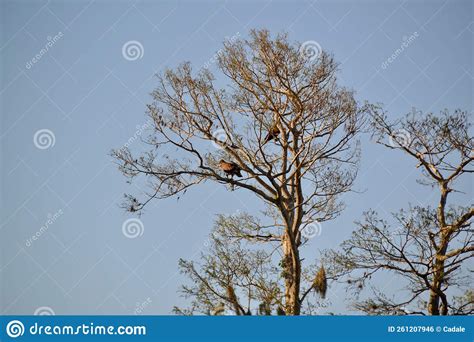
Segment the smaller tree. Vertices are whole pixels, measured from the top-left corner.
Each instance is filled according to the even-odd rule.
[[[417,168],[421,168],[424,178],[419,182],[431,186],[438,191],[437,208],[419,206],[411,207],[406,211],[402,210],[395,214],[396,229],[385,220],[379,218],[374,210],[367,212],[350,239],[342,243],[342,252],[328,251],[326,257],[333,261],[332,270],[342,279],[346,277],[350,287],[359,291],[364,288],[365,282],[378,272],[384,270],[394,273],[406,281],[409,297],[397,300],[389,298],[380,291],[373,287],[374,297],[353,305],[356,309],[372,314],[390,314],[427,313],[431,315],[463,314],[472,313],[474,304],[471,290],[467,290],[463,296],[449,298],[449,289],[465,290],[472,284],[472,278],[467,270],[467,261],[474,256],[474,236],[470,221],[474,213],[473,205],[465,206],[448,205],[448,196],[455,191],[455,186],[461,177],[472,172],[474,139],[469,135],[470,126],[467,113],[459,110],[451,114],[446,111],[439,115],[415,113],[396,123],[388,123],[385,116],[375,116],[373,126],[377,142],[391,149],[401,150],[418,162]],[[417,301],[422,304],[422,309],[408,310]],[[422,300],[425,293],[429,295],[426,301]]]
[[[458,296],[454,296],[452,300],[452,305],[449,306],[452,315],[474,315],[474,289],[467,289],[462,295]]]
[[[190,307],[184,308],[174,307],[174,313],[188,315],[200,314],[215,315],[285,315],[284,272],[278,262],[281,258],[280,238],[269,233],[269,229],[275,231],[274,225],[264,226],[254,217],[243,213],[229,216],[219,215],[214,228],[206,245],[206,250],[201,253],[199,262],[179,260],[180,271],[190,279],[190,285],[183,285],[181,292],[185,298],[191,299]],[[322,307],[328,306],[326,302],[321,302],[319,296],[326,292],[326,283],[324,268],[317,269],[314,265],[303,272],[303,279],[308,280],[302,284],[308,287],[304,294],[303,312],[307,314],[314,314]]]

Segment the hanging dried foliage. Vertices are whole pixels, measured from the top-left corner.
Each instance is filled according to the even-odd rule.
[[[326,295],[327,287],[327,282],[326,273],[324,267],[325,266],[321,266],[316,274],[315,278],[313,282],[313,287],[318,294],[324,299]]]

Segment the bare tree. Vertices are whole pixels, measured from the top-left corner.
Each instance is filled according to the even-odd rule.
[[[240,315],[284,315],[284,275],[281,269],[277,265],[281,250],[279,240],[271,237],[267,230],[274,227],[262,225],[256,218],[245,213],[233,215],[219,215],[209,239],[206,244],[206,249],[202,251],[199,260],[193,261],[180,260],[179,265],[182,273],[189,278],[189,284],[182,286],[181,292],[184,298],[190,299],[190,306],[185,308],[174,307],[174,313],[189,315],[200,314],[223,315],[227,314]],[[321,308],[327,307],[327,301],[320,300],[326,285],[324,269],[313,265],[302,271],[303,284],[306,288],[314,290],[307,293],[304,297],[302,303],[302,313],[309,314],[319,313]]]
[[[152,94],[154,101],[148,108],[148,113],[154,123],[154,133],[145,141],[152,146],[149,152],[135,158],[126,147],[114,152],[123,173],[132,179],[140,175],[147,178],[150,190],[142,200],[130,195],[128,206],[131,211],[141,211],[152,199],[161,199],[182,194],[191,186],[208,181],[227,185],[232,189],[245,190],[257,196],[279,213],[279,224],[284,228],[279,237],[283,255],[282,265],[285,269],[285,310],[288,315],[300,314],[301,288],[301,264],[299,249],[306,240],[300,232],[315,222],[333,219],[343,208],[338,196],[350,190],[357,172],[358,144],[354,139],[361,126],[361,117],[374,109],[371,105],[357,103],[352,92],[338,85],[336,78],[337,63],[325,52],[315,56],[309,56],[288,41],[285,34],[272,39],[267,31],[252,31],[250,39],[226,42],[219,56],[218,66],[231,85],[223,89],[217,88],[215,78],[208,69],[193,75],[190,64],[186,63],[174,70],[168,70],[158,77],[159,84]]]
[[[348,275],[349,286],[359,291],[374,274],[383,270],[394,273],[408,285],[409,297],[394,300],[374,288],[374,298],[355,304],[355,308],[373,314],[400,314],[415,313],[437,315],[472,313],[474,303],[472,299],[472,276],[467,268],[474,255],[474,238],[471,220],[474,213],[473,205],[465,206],[448,205],[449,194],[462,190],[455,187],[463,176],[469,177],[472,172],[473,152],[473,139],[470,135],[470,124],[468,120],[468,113],[458,110],[453,113],[445,111],[439,115],[414,113],[395,123],[388,123],[385,116],[377,115],[374,121],[375,135],[379,143],[389,148],[402,151],[416,160],[424,176],[420,183],[429,186],[438,191],[437,207],[423,206],[410,207],[407,211],[402,210],[394,215],[396,226],[391,226],[386,220],[380,219],[374,211],[366,212],[364,221],[357,223],[359,227],[350,238],[342,243],[342,252],[329,252],[327,257],[334,261],[332,271],[341,275]],[[465,295],[449,299],[449,290],[466,290]],[[419,304],[416,310],[408,310],[409,305]],[[423,294],[427,294],[427,299],[423,300]]]
[[[458,296],[453,296],[452,302],[449,306],[450,312],[452,315],[474,315],[474,291],[472,288],[465,291],[462,295]]]
[[[279,284],[281,280],[278,268],[273,265],[272,254],[260,249],[256,249],[243,243],[244,239],[230,237],[237,232],[244,234],[253,223],[254,219],[248,216],[242,217],[227,217],[220,215],[207,243],[207,249],[201,253],[199,262],[180,260],[179,265],[182,272],[189,277],[191,285],[183,285],[182,290],[184,297],[192,299],[190,308],[185,309],[175,308],[175,312],[181,314],[191,314],[200,313],[217,315],[229,313],[237,315],[250,315],[257,304],[259,314],[269,314],[273,311],[284,306],[282,293]]]

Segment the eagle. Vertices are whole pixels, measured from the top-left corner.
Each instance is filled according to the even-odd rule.
[[[219,168],[226,173],[226,175],[234,176],[235,175],[242,178],[241,169],[236,163],[232,162],[227,162],[222,159],[219,162]]]
[[[277,138],[280,133],[280,129],[278,127],[276,123],[275,123],[269,131],[263,142],[263,144],[265,144],[270,141]]]

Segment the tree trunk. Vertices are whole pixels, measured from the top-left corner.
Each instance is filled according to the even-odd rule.
[[[301,307],[299,298],[300,290],[301,268],[301,262],[299,256],[299,252],[293,236],[288,231],[282,236],[283,265],[285,284],[285,311],[286,315],[299,315]]]
[[[446,296],[442,290],[442,285],[445,280],[444,268],[445,266],[445,257],[450,238],[450,233],[446,223],[445,208],[448,195],[450,191],[448,188],[448,182],[444,180],[439,182],[441,195],[437,211],[437,216],[439,227],[440,227],[439,234],[440,241],[438,245],[433,246],[436,250],[436,258],[434,261],[432,285],[430,291],[430,297],[428,303],[428,313],[431,315],[447,315],[448,311],[448,305]],[[441,302],[441,310],[440,307],[440,300]],[[438,176],[441,177],[438,172]]]
[[[428,313],[431,315],[438,315],[440,314],[439,309],[439,296],[435,291],[431,290],[430,291],[430,296],[428,304]]]
[[[447,248],[447,241],[443,235],[440,250],[438,250],[435,261],[434,268],[432,287],[430,290],[430,296],[428,304],[428,313],[431,315],[447,315],[448,311],[448,305],[446,296],[442,290],[442,285],[445,279],[444,269],[445,263],[445,255]]]
[[[448,314],[448,304],[446,296],[441,289],[441,282],[439,280],[435,280],[433,287],[430,291],[430,295],[428,303],[428,311],[429,315],[443,315],[443,316]],[[435,275],[436,278],[440,275]]]

